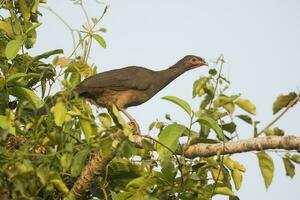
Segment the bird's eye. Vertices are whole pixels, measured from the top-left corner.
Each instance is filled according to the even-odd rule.
[[[195,62],[199,59],[195,58],[191,58],[193,59],[190,61]]]

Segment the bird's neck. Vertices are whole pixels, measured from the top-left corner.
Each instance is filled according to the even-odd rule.
[[[161,88],[163,88],[169,84],[172,81],[185,72],[186,70],[184,66],[179,66],[182,64],[177,63],[176,64],[167,69],[159,71],[158,70],[159,78],[159,83]]]

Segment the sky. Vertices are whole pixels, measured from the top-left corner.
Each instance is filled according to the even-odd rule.
[[[102,35],[107,41],[107,49],[102,49],[96,42],[91,53],[89,62],[97,65],[97,71],[100,72],[132,65],[142,66],[155,70],[161,70],[172,65],[185,55],[192,54],[200,56],[212,63],[221,54],[225,56],[224,74],[231,82],[230,93],[242,93],[243,97],[249,99],[257,105],[257,115],[255,119],[261,121],[261,128],[270,122],[274,117],[272,113],[272,104],[278,95],[294,91],[299,91],[300,81],[299,77],[300,71],[299,65],[300,49],[300,1],[294,0],[243,0],[163,0],[121,0],[104,1],[110,5],[108,12],[100,25],[107,28],[108,32]],[[276,154],[272,154],[275,164],[275,174],[272,185],[266,192],[255,153],[248,153],[241,155],[232,156],[247,167],[241,190],[236,193],[242,200],[262,199],[269,200],[295,199],[299,196],[300,174],[300,167],[296,165],[296,176],[292,179],[286,176],[281,158]],[[147,135],[149,124],[157,119],[164,120],[164,114],[169,113],[174,120],[184,123],[188,120],[183,111],[174,105],[160,98],[164,96],[171,95],[180,97],[191,103],[195,111],[200,103],[192,99],[192,83],[201,76],[207,74],[207,68],[199,68],[185,73],[150,100],[141,106],[127,109],[139,122],[143,133]],[[67,54],[71,52],[72,44],[70,32],[52,13],[42,9],[43,16],[40,21],[44,24],[39,28],[38,41],[34,51],[39,52],[59,48],[63,48]],[[72,4],[70,0],[48,0],[47,6],[51,7],[73,27],[79,29],[84,21],[84,16],[79,7]],[[299,136],[300,127],[299,118],[300,110],[299,106],[294,106],[276,125],[285,130],[287,134],[293,134]],[[104,6],[91,0],[87,0],[86,8],[90,16],[99,16]],[[241,138],[247,138],[252,136],[252,128],[242,123],[238,127],[238,132]],[[213,199],[228,199],[220,196]]]

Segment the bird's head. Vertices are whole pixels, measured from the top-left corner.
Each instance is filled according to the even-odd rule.
[[[183,65],[187,70],[192,69],[203,66],[208,66],[208,64],[203,58],[193,55],[188,55],[186,56],[178,62],[181,62]]]

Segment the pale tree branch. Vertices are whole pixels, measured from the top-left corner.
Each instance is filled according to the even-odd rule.
[[[188,158],[201,157],[206,157],[213,156],[218,154],[223,155],[255,151],[274,149],[295,150],[300,151],[300,137],[294,136],[268,136],[266,137],[246,139],[241,139],[237,141],[225,143],[225,144],[221,143],[213,144],[197,144],[186,147],[184,156]]]
[[[300,137],[294,136],[267,136],[267,137],[244,139],[241,139],[237,141],[225,143],[209,144],[205,144],[201,143],[192,145],[185,147],[184,154],[185,158],[208,157],[216,155],[223,155],[265,150],[274,149],[295,150],[300,151]],[[105,170],[105,169],[109,163],[116,155],[118,148],[114,148],[110,154],[104,157],[99,153],[94,156],[86,165],[82,171],[80,176],[72,187],[71,192],[75,195],[76,199],[84,198],[85,193],[89,190],[92,183],[95,177]],[[116,133],[115,132],[114,137],[118,137],[120,139],[124,139],[124,135],[122,131],[120,131]],[[137,141],[141,141],[142,137],[140,136],[136,136]],[[138,142],[135,146],[142,147]],[[181,155],[181,152],[176,152]],[[146,137],[149,139],[149,136]],[[121,144],[122,142],[118,143]]]

